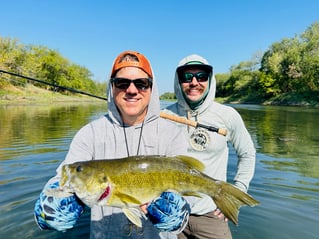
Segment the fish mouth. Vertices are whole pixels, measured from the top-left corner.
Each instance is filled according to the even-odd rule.
[[[99,202],[106,198],[107,198],[110,193],[110,186],[107,186],[107,187],[98,200]]]

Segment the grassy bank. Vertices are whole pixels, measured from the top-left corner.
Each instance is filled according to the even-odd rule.
[[[226,98],[216,98],[216,101],[221,103],[242,104],[248,104],[271,105],[294,106],[306,106],[319,107],[319,92],[305,92],[301,93],[286,93],[266,100],[256,96],[251,96],[249,95],[245,97],[239,97],[233,96]]]
[[[31,84],[29,84],[24,87],[19,87],[10,85],[1,89],[0,90],[0,104],[30,104],[30,103],[34,104],[53,103],[63,103],[67,102],[71,103],[71,102],[75,103],[92,102],[92,103],[105,102],[105,101],[91,97],[79,94],[74,94],[66,95],[56,92],[51,91],[36,87]]]

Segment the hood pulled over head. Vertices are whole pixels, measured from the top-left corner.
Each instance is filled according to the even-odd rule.
[[[196,54],[191,55],[187,56],[181,60],[178,64],[175,72],[174,83],[174,88],[176,96],[180,105],[186,109],[189,110],[189,109],[196,110],[200,108],[203,109],[207,107],[215,97],[216,85],[216,81],[213,72],[213,68],[206,59]],[[209,79],[209,84],[207,89],[200,101],[192,105],[190,102],[188,102],[182,90],[179,80],[179,73],[191,66],[195,66],[201,69],[210,74]]]
[[[107,91],[108,106],[108,110],[109,114],[113,121],[122,126],[122,120],[119,112],[115,104],[113,94],[112,88],[112,84],[110,79],[116,75],[116,72],[125,67],[136,67],[141,69],[148,74],[148,75],[152,80],[152,85],[151,96],[146,117],[143,123],[145,123],[159,117],[160,108],[160,104],[157,86],[150,62],[148,60],[144,55],[135,51],[129,50],[121,53],[116,57],[113,63],[111,71],[109,75],[109,81]],[[128,55],[132,56],[137,60],[133,61],[129,59],[131,58],[126,57]]]

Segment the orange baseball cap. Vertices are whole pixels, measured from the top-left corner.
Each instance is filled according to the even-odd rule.
[[[149,62],[146,57],[142,54],[134,51],[125,51],[118,55],[114,62],[111,75],[113,77],[118,70],[125,67],[136,67],[141,69],[146,72],[149,76],[149,77],[153,78],[153,76],[150,63]],[[126,60],[122,61],[124,56],[130,54],[128,55],[133,55],[139,60],[137,61],[130,61]]]

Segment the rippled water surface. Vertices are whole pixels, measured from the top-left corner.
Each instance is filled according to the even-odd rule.
[[[233,105],[241,114],[253,139],[257,149],[256,173],[248,192],[262,203],[254,208],[243,207],[240,212],[239,221],[239,226],[230,225],[234,239],[242,239],[257,238],[261,239],[286,238],[301,238],[306,239],[319,238],[319,129],[318,125],[319,109],[295,107],[280,107],[248,105]],[[69,144],[76,131],[91,120],[101,116],[106,112],[106,105],[102,104],[64,105],[65,106],[50,105],[0,106],[0,236],[7,239],[20,238],[89,238],[89,212],[84,213],[75,228],[65,233],[39,230],[33,220],[33,207],[36,199],[46,181],[55,174],[55,169],[64,158],[68,149]],[[236,166],[236,159],[235,152],[230,150],[229,181],[233,178]]]

